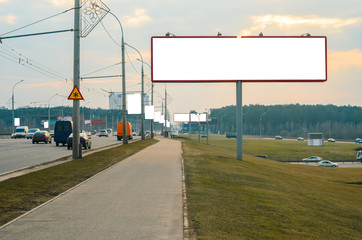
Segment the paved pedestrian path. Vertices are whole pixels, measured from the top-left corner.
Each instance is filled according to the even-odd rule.
[[[181,158],[181,142],[159,137],[159,142],[122,161],[111,168],[99,174],[66,193],[11,223],[0,230],[0,239],[19,240],[65,239],[88,240],[118,240],[123,239],[127,240],[138,239],[170,239],[174,240],[183,239],[182,185]]]

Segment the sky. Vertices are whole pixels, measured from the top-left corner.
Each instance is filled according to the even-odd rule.
[[[178,36],[216,36],[219,31],[224,36],[256,36],[261,32],[266,36],[299,36],[308,32],[313,36],[327,36],[328,78],[327,82],[305,83],[243,83],[243,105],[258,104],[270,105],[281,104],[328,104],[362,106],[361,92],[362,86],[362,0],[338,0],[225,0],[221,1],[209,0],[104,0],[103,2],[122,23],[125,42],[139,50],[145,62],[151,64],[151,36],[164,36],[168,31]],[[11,108],[12,89],[17,82],[24,80],[15,87],[15,108],[26,106],[30,107],[72,105],[71,101],[67,99],[73,87],[73,32],[65,32],[39,36],[5,39],[0,44],[0,107]],[[74,0],[0,0],[0,37],[71,29],[73,29],[74,19]],[[186,113],[192,110],[200,112],[235,104],[236,83],[155,83],[154,88],[155,92],[154,99],[156,110],[160,110],[166,87],[168,95],[168,108],[171,113]],[[121,75],[120,27],[115,18],[108,14],[86,37],[81,39],[81,77]],[[122,92],[121,77],[110,78],[82,79],[80,86],[80,91],[85,99],[80,106],[108,109],[108,92]],[[138,53],[130,47],[126,47],[126,91],[141,91],[141,65]],[[145,78],[145,92],[150,93],[150,68],[144,64]]]

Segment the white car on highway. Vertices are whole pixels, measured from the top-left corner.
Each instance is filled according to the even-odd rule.
[[[322,161],[318,162],[318,166],[331,167],[338,167],[338,164],[327,160]]]
[[[321,157],[315,156],[310,156],[312,157],[305,158],[304,157],[303,162],[315,162],[320,161],[323,159]]]

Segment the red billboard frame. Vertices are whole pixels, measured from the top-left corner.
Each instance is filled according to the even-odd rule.
[[[327,36],[243,36],[240,38],[323,38],[325,43],[325,79],[309,79],[307,80],[299,79],[283,80],[285,79],[277,80],[279,79],[267,80],[263,80],[243,79],[239,79],[243,82],[323,82],[327,81],[328,77],[327,66]],[[153,39],[158,38],[238,38],[235,36],[152,36],[151,39],[151,81],[158,83],[180,83],[184,82],[191,83],[198,83],[215,82],[213,83],[222,82],[236,82],[240,80],[154,80],[153,69],[153,55],[154,57],[153,48]]]

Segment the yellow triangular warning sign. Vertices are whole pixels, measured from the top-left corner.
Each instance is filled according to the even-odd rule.
[[[74,87],[68,98],[68,100],[84,100],[84,99],[77,86],[74,86]]]

